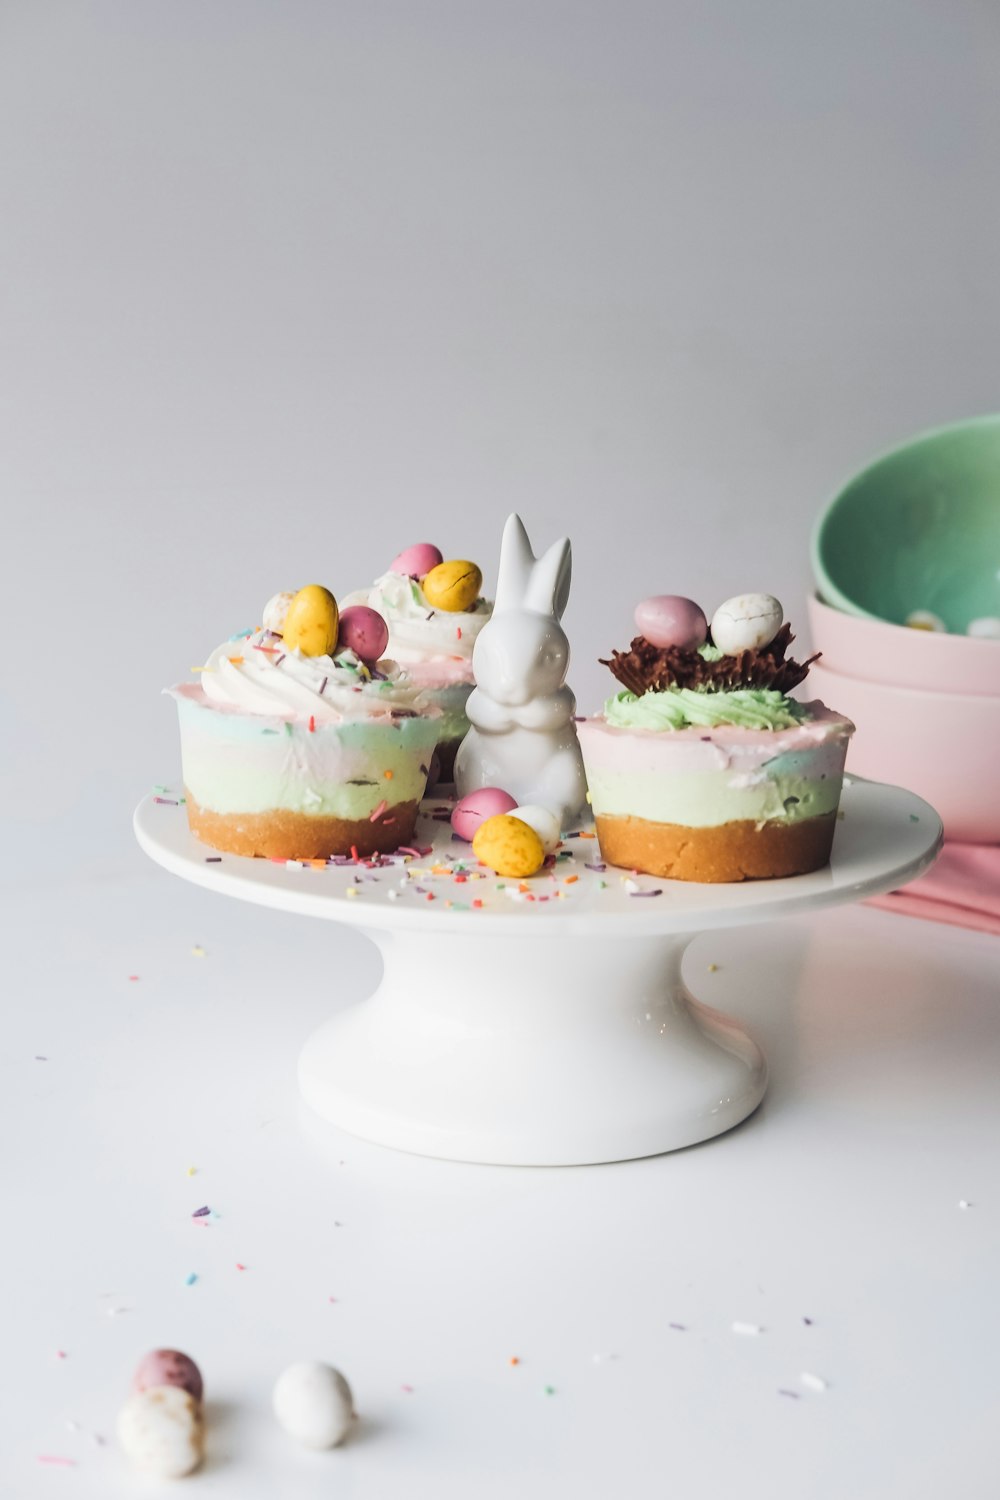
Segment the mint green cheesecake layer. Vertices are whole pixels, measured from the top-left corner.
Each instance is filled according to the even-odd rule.
[[[234,813],[254,814],[280,810],[359,821],[370,817],[383,800],[388,806],[422,799],[427,779],[412,755],[379,756],[378,768],[370,767],[367,775],[342,782],[326,777],[320,769],[293,767],[266,772],[249,767],[212,763],[182,747],[184,785],[202,808],[221,814]],[[393,771],[391,782],[383,776],[385,768]]]
[[[740,689],[718,692],[673,687],[660,691],[651,690],[638,697],[627,691],[616,694],[605,703],[604,713],[607,722],[617,728],[655,730],[669,730],[695,726],[708,728],[729,725],[746,728],[772,730],[793,727],[807,717],[801,707],[778,691],[767,689]]]
[[[838,806],[842,783],[842,775],[828,775],[823,779],[759,772],[751,776],[728,776],[718,770],[665,775],[659,772],[603,771],[590,768],[588,778],[594,815],[630,816],[652,821],[696,827],[709,827],[740,820],[762,822],[777,819],[791,823],[834,811]]]
[[[182,763],[185,787],[202,808],[221,814],[258,814],[278,810],[355,820],[371,817],[383,802],[390,816],[393,805],[421,799],[425,791],[427,770],[439,732],[439,721],[418,717],[391,722],[366,720],[319,724],[310,732],[306,725],[254,716],[224,713],[179,699]]]
[[[470,727],[465,708],[471,689],[468,685],[462,684],[457,689],[451,686],[441,689],[429,689],[428,695],[442,713],[437,722],[437,735],[439,742],[445,743],[464,738]]]

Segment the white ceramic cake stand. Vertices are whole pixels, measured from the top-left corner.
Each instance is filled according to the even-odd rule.
[[[569,836],[556,868],[527,882],[505,881],[479,869],[468,845],[454,841],[440,801],[426,801],[414,845],[433,853],[381,866],[297,866],[216,853],[189,834],[183,806],[147,796],[135,813],[135,831],[142,848],[163,867],[195,883],[260,905],[352,924],[372,939],[384,957],[384,976],[372,997],[327,1021],[306,1044],[299,1062],[300,1089],[313,1110],[349,1132],[392,1147],[444,1158],[487,1163],[552,1165],[608,1162],[667,1152],[723,1133],[754,1111],[766,1088],[766,1062],[742,1025],[694,1000],[679,975],[683,951],[694,935],[862,899],[913,880],[933,861],[943,837],[938,814],[911,792],[856,780],[846,786],[830,865],[819,872],[783,880],[712,886],[631,877],[612,865],[602,869],[594,835]]]

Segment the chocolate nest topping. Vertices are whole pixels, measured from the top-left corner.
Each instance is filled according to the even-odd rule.
[[[671,687],[701,689],[718,692],[742,688],[765,688],[788,694],[804,680],[812,663],[820,657],[818,652],[802,663],[785,659],[785,654],[794,639],[787,622],[768,645],[759,651],[749,650],[714,661],[706,661],[694,650],[655,647],[642,636],[634,638],[627,653],[613,651],[611,660],[601,659],[620,683],[638,697],[649,690],[662,691]]]

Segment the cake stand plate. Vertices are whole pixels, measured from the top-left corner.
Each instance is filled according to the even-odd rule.
[[[149,795],[135,811],[135,832],[142,848],[167,870],[213,890],[260,905],[355,925],[377,945],[385,963],[381,983],[371,998],[331,1018],[307,1043],[298,1062],[301,1093],[319,1115],[354,1134],[403,1150],[449,1159],[498,1164],[551,1165],[609,1162],[668,1152],[722,1133],[754,1111],[767,1086],[765,1057],[741,1025],[695,1000],[680,977],[681,955],[694,935],[860,900],[907,883],[931,865],[942,841],[941,821],[929,805],[903,789],[847,778],[830,865],[814,874],[773,881],[704,885],[658,880],[603,865],[592,830],[567,836],[553,867],[528,881],[502,880],[477,865],[470,846],[453,838],[446,800],[427,799],[412,849],[377,865],[277,862],[217,854],[190,834],[178,792]]]

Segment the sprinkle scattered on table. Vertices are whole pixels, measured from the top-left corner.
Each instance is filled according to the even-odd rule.
[[[186,1277],[184,1283],[187,1286],[192,1286],[198,1281],[198,1277],[197,1273],[191,1272]]]
[[[822,1377],[814,1373],[808,1372],[801,1372],[800,1377],[800,1381],[805,1388],[811,1391],[819,1393],[824,1392],[828,1389],[828,1382]]]
[[[731,1331],[735,1334],[746,1336],[756,1336],[762,1333],[764,1329],[759,1325],[754,1323],[739,1321],[734,1321],[731,1326]]]

